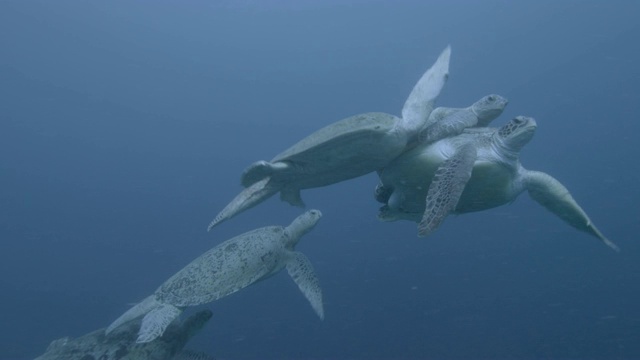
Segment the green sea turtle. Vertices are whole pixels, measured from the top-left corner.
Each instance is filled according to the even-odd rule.
[[[426,71],[414,87],[404,105],[401,118],[385,113],[373,112],[356,115],[331,124],[313,133],[269,161],[259,161],[249,166],[243,173],[241,183],[245,188],[214,218],[207,230],[260,203],[276,193],[280,192],[281,199],[295,206],[304,206],[299,190],[325,186],[367,174],[382,168],[408,148],[415,145],[423,128],[448,77],[450,54],[449,46],[440,55],[431,68]]]
[[[289,274],[310,303],[319,318],[324,319],[321,288],[310,261],[301,253],[293,250],[303,235],[310,231],[322,216],[320,210],[309,210],[295,219],[288,227],[270,226],[257,229],[232,238],[205,252],[167,280],[151,295],[116,319],[107,329],[108,334],[122,324],[144,315],[137,342],[146,343],[162,335],[167,325],[187,307],[208,303],[238,291],[256,282],[270,277],[286,267]]]
[[[428,119],[427,124],[420,134],[419,146],[424,147],[429,144],[450,136],[454,136],[460,134],[464,129],[474,127],[482,127],[486,126],[501,115],[508,103],[508,99],[496,94],[491,94],[483,97],[468,107],[462,108],[457,108],[439,107],[433,110]],[[386,203],[390,193],[390,188],[380,186],[376,188],[375,198],[380,202]],[[379,174],[383,169],[378,170]]]
[[[405,219],[418,222],[419,236],[427,236],[438,227],[449,213],[457,214],[483,210],[510,203],[526,189],[532,198],[573,227],[593,235],[612,248],[618,250],[617,246],[600,232],[562,184],[551,176],[542,172],[526,170],[519,161],[519,151],[533,138],[537,125],[533,118],[518,116],[499,128],[467,128],[460,135],[444,138],[432,144],[419,145],[400,156],[379,173],[381,183],[375,191],[377,199],[387,203],[380,209],[379,218],[386,221]]]
[[[132,321],[120,327],[109,334],[105,335],[105,329],[100,329],[74,339],[67,337],[55,340],[51,343],[44,354],[34,360],[168,360],[214,360],[214,358],[204,353],[182,350],[192,336],[197,333],[212,316],[211,310],[202,310],[192,315],[182,322],[175,321],[170,324],[162,337],[145,344],[136,344],[135,342],[140,325],[140,321]]]
[[[433,110],[428,119],[427,124],[420,134],[420,144],[431,143],[444,138],[460,134],[464,129],[477,126],[482,127],[486,126],[501,115],[508,103],[508,99],[496,94],[491,94],[483,97],[468,107],[462,108],[457,108],[439,107]]]

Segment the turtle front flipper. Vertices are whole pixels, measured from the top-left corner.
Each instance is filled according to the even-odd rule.
[[[614,243],[605,237],[595,226],[584,211],[573,198],[568,189],[557,180],[551,176],[545,173],[536,171],[525,171],[524,176],[525,184],[531,198],[559,217],[564,221],[575,228],[588,233],[596,237],[615,251],[619,251],[619,247]]]
[[[460,147],[454,155],[442,163],[438,168],[433,178],[426,197],[426,206],[424,214],[418,226],[418,235],[422,237],[427,236],[435,230],[449,213],[454,210],[471,175],[474,163],[477,157],[476,146],[469,144]]]
[[[476,115],[466,109],[460,109],[444,108],[440,107],[440,108],[435,109],[429,118],[429,123],[426,127],[422,129],[419,135],[419,142],[425,144],[429,144],[444,138],[460,134],[464,129],[475,126],[477,123],[477,119]]]
[[[161,336],[172,321],[176,319],[181,314],[183,310],[175,306],[168,304],[160,304],[159,306],[153,309],[144,316],[138,335],[136,343],[145,343],[150,342]]]
[[[463,132],[465,129],[478,126],[482,127],[486,126],[492,121],[501,115],[508,103],[508,99],[496,94],[490,94],[480,99],[470,106],[465,108],[451,108],[441,107],[437,108],[430,114],[425,126],[421,131],[419,135],[419,142],[429,144],[445,138],[455,136]]]
[[[215,226],[231,218],[244,211],[257,205],[270,197],[280,190],[280,187],[276,186],[271,183],[271,177],[267,177],[255,183],[242,191],[212,220],[207,229],[208,232]]]
[[[449,72],[449,66],[451,51],[451,47],[447,46],[441,53],[436,61],[423,75],[415,85],[404,104],[402,111],[402,122],[403,127],[411,132],[415,131],[416,136],[420,129],[424,126],[430,114],[434,108],[435,102],[444,86],[448,78]]]
[[[289,274],[294,281],[298,286],[300,290],[307,299],[318,316],[322,319],[324,319],[324,315],[322,297],[322,291],[317,277],[311,263],[305,255],[299,252],[292,252],[292,256],[287,263],[286,267]]]

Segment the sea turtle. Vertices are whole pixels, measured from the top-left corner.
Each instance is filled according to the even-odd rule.
[[[168,360],[214,360],[214,358],[206,354],[182,349],[192,336],[197,333],[212,316],[211,310],[202,310],[192,315],[182,322],[175,321],[170,324],[162,337],[145,344],[136,344],[135,342],[140,325],[140,321],[133,321],[124,325],[107,335],[104,328],[97,330],[74,339],[67,337],[55,340],[51,343],[44,354],[34,360]]]
[[[162,335],[167,325],[187,307],[208,303],[238,291],[258,281],[270,277],[286,267],[289,274],[310,303],[312,307],[320,318],[324,319],[321,288],[310,261],[301,253],[293,250],[303,235],[310,231],[322,216],[320,210],[309,210],[295,219],[288,227],[268,226],[245,233],[223,242],[201,255],[167,280],[151,295],[116,319],[107,329],[108,334],[122,324],[144,315],[137,342],[146,343]]]
[[[382,168],[416,142],[448,77],[450,47],[446,47],[431,68],[426,71],[411,92],[402,109],[402,119],[390,114],[375,112],[359,114],[331,124],[313,133],[269,161],[259,161],[249,166],[242,175],[241,182],[245,189],[236,196],[214,219],[209,225],[208,230],[226,220],[260,203],[280,191],[281,199],[295,206],[304,206],[299,190],[325,186],[367,174]]]
[[[432,144],[420,145],[401,155],[379,173],[381,183],[375,191],[377,198],[387,203],[380,209],[379,218],[386,221],[405,219],[418,222],[419,236],[426,236],[436,229],[449,213],[457,214],[483,210],[510,203],[526,189],[534,200],[572,226],[596,237],[613,249],[618,250],[617,246],[600,232],[562,184],[548,174],[524,169],[519,160],[519,152],[533,137],[538,123],[532,118],[519,115],[500,128],[467,128],[460,135],[444,138]],[[388,200],[379,194],[388,194]]]
[[[468,107],[462,108],[457,108],[439,107],[433,110],[428,119],[427,124],[420,134],[420,144],[428,144],[447,137],[460,134],[464,129],[477,126],[484,127],[501,115],[508,103],[508,99],[496,94],[491,94],[483,97]]]
[[[464,129],[477,126],[482,127],[486,126],[501,115],[508,103],[508,99],[496,94],[491,94],[483,97],[468,107],[462,108],[457,108],[439,107],[433,110],[428,119],[427,124],[420,134],[419,146],[423,147],[444,138],[460,134]],[[380,202],[386,203],[390,194],[390,189],[380,186],[376,188],[375,198]],[[385,169],[381,169],[377,172],[379,173]]]

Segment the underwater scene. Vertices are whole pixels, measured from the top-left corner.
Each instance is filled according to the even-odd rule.
[[[74,1],[0,1],[0,360],[421,359],[640,359],[640,163],[636,146],[640,133],[640,3],[631,1],[363,0]]]

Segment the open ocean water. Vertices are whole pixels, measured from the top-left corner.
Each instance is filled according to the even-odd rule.
[[[513,204],[478,213],[450,216],[430,238],[417,238],[414,222],[381,223],[376,216],[379,205],[371,196],[378,179],[375,174],[301,193],[308,207],[320,209],[325,216],[297,247],[313,262],[324,292],[325,320],[321,322],[285,272],[204,307],[213,310],[213,319],[187,346],[224,359],[567,359],[640,359],[640,165],[637,146],[640,133],[640,3],[632,1],[509,1],[505,0],[461,1],[257,1],[6,1],[0,2],[0,360],[32,359],[44,352],[50,341],[65,336],[76,337],[107,325],[202,252],[235,235],[266,225],[285,225],[302,212],[275,197],[206,233],[208,221],[240,190],[239,175],[253,160],[267,160],[308,134],[335,121],[361,112],[382,111],[398,115],[413,85],[447,44],[452,44],[450,77],[437,105],[463,108],[489,92],[501,94],[511,100],[504,114],[492,124],[499,126],[518,114],[536,117],[539,130],[520,155],[524,167],[549,173],[566,185],[596,225],[623,250],[617,254],[595,239],[566,225],[523,193]]]

